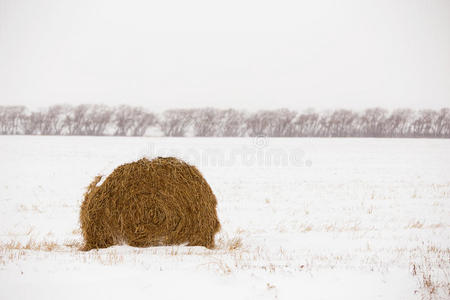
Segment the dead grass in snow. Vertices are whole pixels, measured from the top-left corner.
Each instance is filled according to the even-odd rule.
[[[419,287],[418,292],[423,300],[442,299],[450,299],[450,248],[443,249],[431,244],[425,249],[418,249],[410,265],[411,274],[417,279]]]

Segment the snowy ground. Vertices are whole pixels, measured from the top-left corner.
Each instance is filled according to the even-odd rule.
[[[166,299],[281,299],[450,299],[450,140],[370,139],[285,139],[145,138],[0,136],[0,299],[78,299],[83,298],[112,299],[141,298]],[[87,252],[78,251],[81,239],[78,221],[79,209],[84,189],[96,174],[109,174],[117,165],[143,157],[166,156],[171,154],[184,158],[199,167],[218,198],[218,212],[223,230],[215,237],[219,248],[211,251],[200,247],[158,247],[145,249],[120,246]]]

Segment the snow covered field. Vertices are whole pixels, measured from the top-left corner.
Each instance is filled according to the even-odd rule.
[[[428,299],[449,299],[450,294],[450,140],[372,139],[151,138],[0,136],[0,299],[142,299]],[[217,250],[180,246],[145,248],[122,246],[86,252],[78,251],[81,239],[78,221],[79,208],[85,188],[97,174],[107,174],[120,164],[145,156],[149,157],[175,155],[198,166],[218,198],[218,212],[223,230],[216,236]]]

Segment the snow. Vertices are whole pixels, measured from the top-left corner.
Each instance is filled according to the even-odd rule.
[[[62,299],[97,298],[122,299],[126,297],[168,299],[192,298],[203,299],[369,299],[398,299],[445,298],[449,296],[450,244],[450,144],[450,140],[405,139],[169,138],[68,137],[0,136],[0,299]],[[79,208],[85,188],[96,174],[108,175],[117,165],[147,156],[176,155],[198,166],[218,198],[218,212],[223,229],[216,237],[218,249],[210,250],[200,247],[172,246],[140,249],[125,245],[86,252],[77,251],[81,238],[78,221]],[[434,291],[427,284],[428,275]],[[233,245],[239,239],[243,245]]]

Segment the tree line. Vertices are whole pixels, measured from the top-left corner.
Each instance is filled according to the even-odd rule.
[[[311,110],[300,112],[288,109],[262,110],[254,112],[232,109],[203,108],[195,109],[172,109],[156,114],[144,108],[125,105],[114,107],[99,105],[82,104],[77,106],[63,105],[54,105],[34,112],[23,106],[0,106],[0,135],[39,135],[142,136],[148,135],[163,136],[236,137],[257,136],[280,137],[361,137],[450,138],[450,108],[443,108],[439,110],[423,110],[399,109],[390,111],[380,108],[371,108],[360,112],[344,109],[318,112]]]

